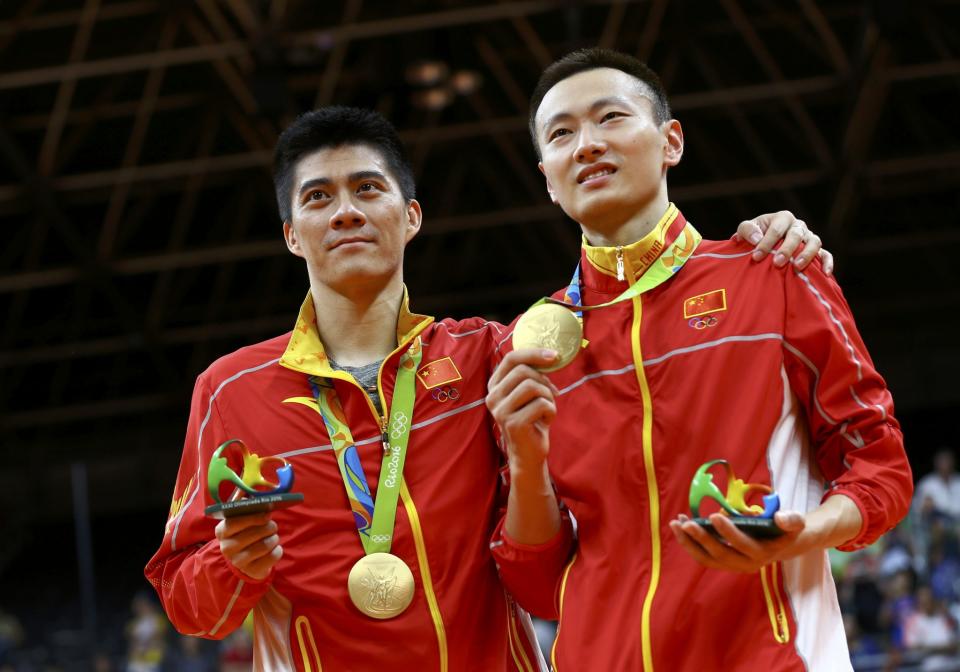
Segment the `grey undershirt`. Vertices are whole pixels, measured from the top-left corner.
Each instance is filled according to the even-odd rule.
[[[332,359],[328,361],[333,369],[343,371],[351,375],[367,393],[379,413],[383,414],[377,386],[378,373],[382,360],[355,367],[340,365],[335,362]]]

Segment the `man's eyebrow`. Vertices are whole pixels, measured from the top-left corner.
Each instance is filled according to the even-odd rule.
[[[598,109],[608,105],[628,105],[629,101],[625,98],[620,96],[609,96],[595,100],[590,106],[588,112],[594,112]],[[568,111],[561,111],[550,117],[542,126],[540,130],[546,130],[557,122],[562,120],[571,118],[575,115]]]
[[[304,181],[301,185],[298,191],[298,196],[302,196],[309,189],[319,186],[326,186],[332,183],[330,178],[323,177],[321,178],[315,178]]]
[[[348,176],[348,181],[353,182],[360,181],[366,179],[377,179],[386,182],[387,180],[386,175],[379,171],[373,170],[365,170],[352,173]]]
[[[374,170],[364,170],[349,174],[347,178],[349,182],[356,182],[368,179],[375,179],[386,182],[388,181],[386,177],[382,172]],[[326,177],[307,179],[301,185],[298,191],[298,196],[302,196],[307,190],[320,186],[328,186],[333,182],[330,178]]]

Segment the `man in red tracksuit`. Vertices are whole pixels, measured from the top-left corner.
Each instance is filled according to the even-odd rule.
[[[256,671],[393,670],[412,672],[480,670],[545,670],[527,615],[516,609],[500,584],[486,544],[494,519],[502,458],[483,401],[501,326],[478,319],[440,321],[410,312],[402,277],[403,251],[420,226],[420,207],[414,197],[412,173],[394,129],[376,113],[347,108],[328,108],[302,116],[281,136],[276,153],[277,192],[288,248],[306,261],[311,286],[292,332],[239,350],[216,361],[197,380],[182,461],[163,543],[145,570],[173,623],[181,633],[212,638],[226,637],[253,610]],[[372,493],[378,494],[387,416],[395,401],[400,363],[415,349],[421,358],[413,383],[414,403],[390,552],[409,566],[414,578],[413,601],[397,616],[383,621],[364,614],[349,601],[349,570],[365,553],[316,392],[319,381],[332,383]],[[295,470],[294,491],[304,494],[305,501],[290,509],[217,521],[205,516],[208,465],[215,449],[229,439],[241,439],[255,454],[287,458]],[[563,566],[569,534],[555,540],[556,563]]]
[[[548,376],[536,369],[551,365],[556,353],[529,349],[510,352],[492,378],[487,403],[503,430],[512,482],[507,511],[491,545],[506,587],[533,613],[560,619],[552,663],[558,671],[851,670],[826,548],[852,550],[870,544],[904,517],[910,500],[912,480],[890,394],[874,368],[838,286],[815,263],[804,271],[751,263],[750,252],[734,242],[706,241],[668,199],[666,173],[682,158],[683,136],[655,74],[631,57],[595,48],[573,53],[546,69],[531,101],[531,129],[551,197],[582,227],[584,239],[577,277],[554,298],[585,306],[611,304],[582,314],[585,344],[572,364]],[[742,481],[772,486],[783,503],[775,522],[786,533],[774,540],[757,541],[737,529],[724,514],[710,515],[716,538],[687,517],[689,486],[700,464],[724,458]],[[578,542],[564,571],[554,573],[552,590],[539,590],[555,560],[540,564],[539,554],[561,526],[556,496],[576,520]],[[509,351],[510,334],[503,335],[500,347]]]
[[[495,521],[501,454],[483,401],[503,326],[478,319],[437,321],[411,312],[402,280],[403,251],[422,221],[410,169],[393,128],[377,114],[349,108],[328,108],[302,116],[281,136],[276,153],[277,196],[288,248],[306,261],[311,286],[292,332],[239,350],[218,360],[197,379],[183,455],[163,544],[145,569],[175,627],[182,633],[211,638],[225,637],[253,610],[256,670],[531,671],[545,669],[526,617],[503,591],[486,544]],[[338,460],[346,430],[379,508],[381,457],[397,445],[387,421],[402,388],[401,369],[414,354],[421,360],[415,371],[409,436],[390,551],[413,572],[413,601],[398,615],[383,621],[364,614],[351,601],[348,588],[350,570],[365,554],[356,522],[366,514],[348,496]],[[283,457],[294,466],[294,489],[306,499],[293,508],[217,522],[207,516],[207,468],[217,447],[238,438],[258,455]],[[538,590],[547,593],[569,554],[570,531],[564,527],[553,535],[542,560],[555,566]],[[320,401],[333,393],[343,410],[328,418]],[[767,221],[774,239],[786,231],[782,218]],[[811,234],[800,225],[789,244]],[[365,527],[367,538],[385,536]]]

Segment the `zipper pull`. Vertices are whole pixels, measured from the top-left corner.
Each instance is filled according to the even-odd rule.
[[[620,282],[625,280],[624,265],[623,257],[622,246],[617,246],[616,251],[617,256],[616,261],[617,278]]]
[[[384,453],[390,452],[390,447],[389,438],[387,432],[387,422],[386,418],[381,417],[381,437]]]

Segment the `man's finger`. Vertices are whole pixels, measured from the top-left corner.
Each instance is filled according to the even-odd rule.
[[[716,568],[719,567],[712,557],[693,539],[685,532],[682,524],[675,520],[670,522],[669,526],[680,546],[686,550],[697,562],[705,566]]]
[[[756,219],[759,227],[765,230],[753,253],[753,259],[758,260],[763,259],[774,247],[780,240],[789,227],[796,221],[792,214],[786,211],[781,211],[777,213],[762,215]]]
[[[756,558],[765,554],[762,544],[740,530],[728,517],[721,514],[711,514],[710,519],[711,523],[716,531],[723,539],[729,547],[736,550],[745,556]]]
[[[272,535],[268,537],[229,554],[225,553],[234,565],[241,569],[247,566],[253,562],[273,552],[279,545],[279,535]]]
[[[776,266],[781,267],[785,265],[789,259],[793,256],[797,249],[803,242],[805,237],[808,232],[806,225],[800,220],[798,220],[788,228],[782,243],[775,253],[773,262]]]
[[[283,557],[283,547],[278,545],[268,554],[254,561],[247,565],[245,573],[254,578],[259,580],[265,578],[273,567]]]
[[[515,368],[521,365],[526,365],[535,369],[550,365],[556,360],[557,354],[555,350],[532,348],[517,349],[507,354],[496,369],[488,382],[488,390],[497,385]]]
[[[820,249],[819,255],[824,273],[829,276],[832,275],[834,268],[834,258],[832,254],[825,249]]]
[[[491,410],[494,419],[502,423],[508,419],[526,405],[538,399],[545,399],[553,402],[553,394],[549,387],[533,379],[525,379],[497,403]]]
[[[509,433],[514,429],[529,426],[536,422],[543,422],[548,427],[556,416],[556,406],[552,400],[541,397],[528,403],[507,419],[504,429]]]
[[[221,539],[221,544],[229,544],[229,548],[239,550],[265,539],[277,533],[277,525],[271,521],[266,525],[248,528],[235,535]]]
[[[526,364],[519,364],[515,366],[498,381],[494,383],[492,378],[488,388],[487,406],[491,411],[518,386],[527,380],[532,380],[557,392],[556,388],[546,375]]]
[[[791,511],[778,511],[774,517],[775,524],[786,533],[796,533],[802,531],[805,527],[805,519],[803,515],[797,512]]]
[[[218,539],[223,539],[235,536],[249,528],[257,527],[267,525],[272,522],[269,511],[261,513],[253,514],[225,518],[218,523],[215,529],[215,533]]]
[[[804,247],[801,253],[794,258],[793,263],[798,270],[804,270],[813,260],[821,250],[822,244],[820,237],[813,233],[808,231],[804,243]]]
[[[741,222],[738,227],[737,231],[734,235],[734,240],[743,240],[755,245],[762,239],[763,234],[762,230],[755,220],[747,220]]]

